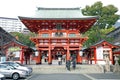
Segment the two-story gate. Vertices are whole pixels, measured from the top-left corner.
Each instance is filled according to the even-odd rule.
[[[81,57],[79,53],[80,49],[81,50],[83,44],[88,38],[88,37],[82,36],[82,33],[86,32],[87,30],[91,28],[92,25],[96,22],[97,18],[96,16],[83,16],[81,12],[80,8],[38,8],[34,17],[22,17],[20,16],[19,18],[28,29],[32,32],[34,32],[38,34],[39,35],[35,37],[31,37],[31,39],[36,45],[36,47],[39,53],[36,59],[36,63],[39,64],[41,63],[42,54],[47,55],[48,60],[48,64],[52,64],[52,59],[55,59],[56,54],[65,55],[66,55],[66,59],[67,61],[70,60],[71,54],[76,54],[77,63],[81,63]]]

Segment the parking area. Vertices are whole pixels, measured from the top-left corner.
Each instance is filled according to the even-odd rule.
[[[18,79],[21,80],[66,80],[64,79],[71,80],[120,80],[120,78],[119,74],[109,73],[104,74],[106,73],[97,73],[93,74],[95,73],[87,74],[82,73],[84,74],[75,74],[63,73],[49,74],[39,74],[41,73],[37,74],[33,73],[33,75],[28,77],[25,79]],[[8,78],[5,80],[14,80],[12,79],[8,79]]]
[[[105,73],[101,72],[101,71],[98,67],[97,65],[85,65],[87,64],[83,65],[84,64],[80,65],[78,65],[77,64],[76,69],[74,69],[71,67],[70,71],[66,69],[65,64],[59,65],[56,63],[55,63],[51,65],[46,64],[38,65],[26,65],[26,67],[30,67],[34,70],[32,70],[32,74],[29,76],[25,78],[21,78],[17,80],[62,80],[66,79],[71,80],[105,80],[103,79],[107,80],[105,79],[110,80],[108,79],[112,80],[110,79],[115,80],[120,80],[120,73],[118,74],[112,73],[114,72],[109,73]],[[14,80],[11,78],[7,78],[4,80]]]
[[[18,80],[20,77],[20,80],[26,80],[24,79],[31,75],[33,71],[31,67],[24,65],[21,64],[17,62],[9,61],[5,61],[7,62],[1,62],[0,65],[0,76],[1,74],[0,79],[1,80],[1,79],[3,80],[5,79],[3,79],[1,78],[5,78],[4,77],[8,80]]]

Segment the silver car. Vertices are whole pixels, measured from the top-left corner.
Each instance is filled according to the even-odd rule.
[[[3,64],[7,64],[7,65],[15,67],[16,69],[25,70],[30,74],[28,75],[31,75],[33,70],[32,69],[31,67],[28,67],[21,64],[17,62],[7,61],[5,62],[0,63]]]
[[[5,80],[5,76],[2,74],[0,74],[0,80]]]
[[[0,64],[0,73],[4,75],[6,76],[4,77],[10,77],[14,79],[15,80],[19,79],[21,77],[26,78],[28,74],[26,71],[20,70],[19,70],[12,68],[11,67],[4,64]]]

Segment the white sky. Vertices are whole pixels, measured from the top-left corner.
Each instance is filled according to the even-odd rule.
[[[74,7],[79,7],[83,8],[87,5],[89,5],[89,6],[94,4],[95,2],[100,1],[102,2],[104,6],[111,4],[118,8],[119,10],[117,13],[118,14],[120,14],[120,2],[119,0],[0,0],[0,17],[6,17],[17,18],[17,16],[30,16],[34,15],[34,13],[36,9],[36,7],[50,7],[54,8],[54,7],[58,8],[71,7],[76,8]]]

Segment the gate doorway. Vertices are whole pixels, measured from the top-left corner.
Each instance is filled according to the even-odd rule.
[[[52,51],[52,62],[53,60],[59,63],[57,64],[60,65],[65,62],[66,58],[66,49],[65,51],[64,47],[55,47]]]

